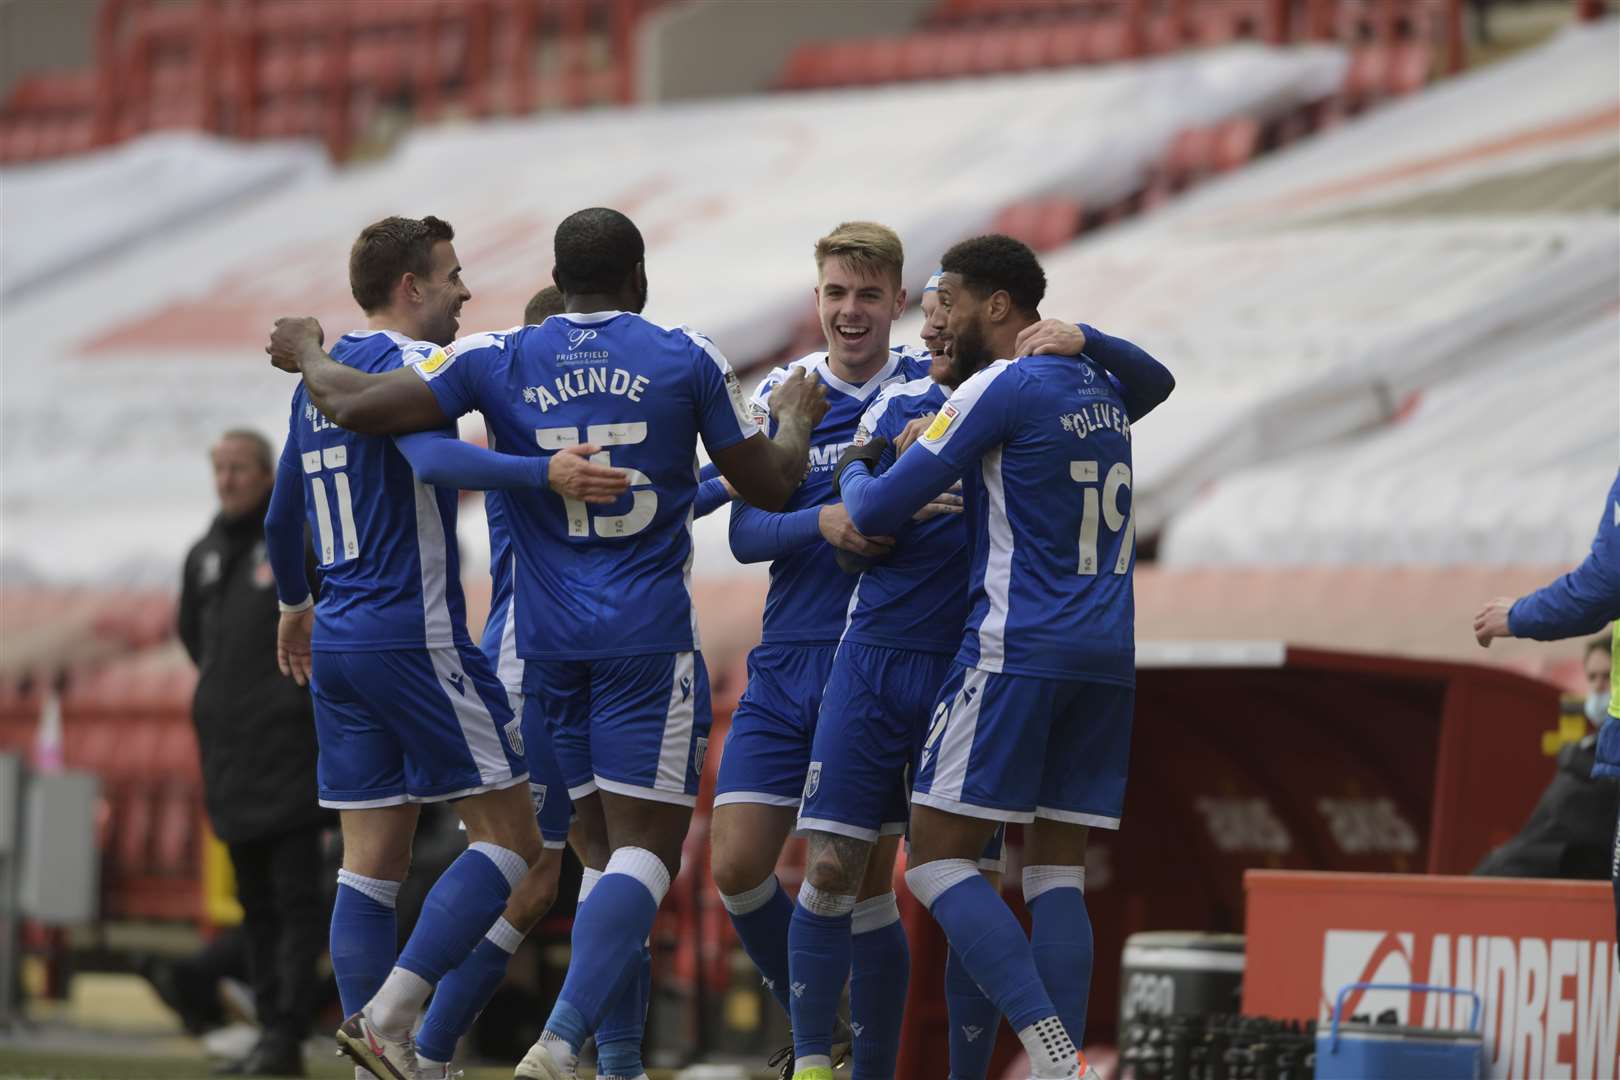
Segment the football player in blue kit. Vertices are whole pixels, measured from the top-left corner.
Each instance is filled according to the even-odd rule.
[[[526,759],[530,770],[529,788],[547,851],[514,890],[496,927],[480,941],[471,954],[441,980],[415,1038],[418,1060],[425,1080],[443,1063],[446,1076],[458,1042],[468,1031],[501,984],[516,948],[550,908],[555,897],[558,857],[564,840],[558,838],[557,823],[566,828],[573,811],[543,716],[526,707],[522,689],[523,662],[516,652],[513,585],[514,559],[505,519],[505,491],[493,488],[484,493],[490,543],[492,584],[490,606],[480,644],[516,716],[522,718]],[[562,293],[553,286],[538,291],[525,306],[524,324],[535,324],[563,309]],[[600,493],[585,501],[604,504],[628,488],[628,474],[592,463],[590,467],[599,480],[616,479],[618,486],[614,494]],[[566,837],[584,860],[585,850],[572,828]],[[598,873],[607,856],[602,853],[595,865]],[[586,884],[592,874],[587,861]]]
[[[908,770],[920,752],[939,686],[945,681],[968,614],[968,538],[963,519],[954,516],[905,523],[890,554],[863,569],[851,597],[846,625],[822,700],[810,768],[819,783],[807,785],[797,825],[809,838],[805,881],[823,897],[844,897],[835,907],[849,906],[878,836],[903,831],[908,817]],[[795,910],[790,936],[790,968],[794,987],[804,987],[793,999],[796,1075],[816,1079],[828,1065],[838,996],[850,967],[851,917],[818,915],[802,905]],[[943,344],[949,339],[937,291],[942,274],[935,274],[924,289],[924,341],[935,361],[928,376],[886,387],[863,417],[853,440],[859,446],[880,438],[889,444],[877,463],[879,473],[893,464],[904,433],[932,421],[961,379]],[[986,1075],[998,1015],[952,951],[947,970],[947,999],[951,1015],[951,1077],[956,1080]],[[1086,355],[1099,363],[1122,388],[1132,422],[1161,402],[1172,384],[1168,370],[1135,346],[1082,325]],[[981,858],[993,887],[999,888],[999,861]]]
[[[289,431],[265,528],[284,612],[277,647],[285,671],[312,686],[317,720],[321,803],[340,810],[345,844],[331,934],[331,953],[346,1017],[338,1042],[367,1071],[383,1077],[419,1075],[409,1036],[426,993],[486,935],[501,930],[498,917],[513,885],[529,874],[535,903],[550,907],[559,860],[545,854],[526,792],[525,739],[487,661],[467,635],[455,540],[457,488],[538,488],[580,479],[604,471],[577,454],[559,468],[461,443],[452,427],[393,439],[357,435],[333,424],[300,387],[293,394]],[[369,326],[334,343],[333,356],[355,370],[389,371],[418,360],[454,336],[459,308],[471,295],[460,277],[450,226],[438,218],[394,218],[368,225],[350,251],[350,284]],[[397,962],[393,903],[408,864],[419,803],[453,800],[468,830],[470,845],[430,893],[421,920]],[[306,518],[317,543],[324,580],[318,605],[307,595],[301,557]],[[540,821],[550,846],[559,847],[569,825],[566,803]],[[543,733],[528,749],[542,773],[555,771]]]
[[[550,719],[566,782],[572,791],[595,785],[578,810],[596,801],[613,854],[575,920],[573,962],[541,1039],[518,1066],[518,1075],[553,1080],[570,1074],[583,1039],[600,1030],[610,1005],[637,979],[646,935],[678,864],[706,746],[709,711],[707,678],[697,646],[689,583],[691,505],[698,486],[697,440],[743,498],[775,510],[783,505],[804,474],[811,430],[826,409],[822,387],[803,372],[782,380],[771,400],[777,435],[767,439],[750,417],[737,378],[712,342],[691,330],[661,328],[636,315],[647,297],[643,241],[631,221],[613,210],[591,209],[569,216],[557,229],[555,277],[569,311],[540,325],[461,339],[403,372],[369,376],[334,362],[319,349],[319,327],[310,320],[280,320],[269,351],[277,365],[300,369],[312,399],[342,424],[375,435],[431,428],[476,407],[484,413],[492,444],[510,453],[542,458],[581,445],[601,464],[625,470],[632,488],[604,509],[546,492],[512,490],[506,498],[515,569],[517,653],[525,660],[524,703]]]
[[[774,869],[804,794],[820,782],[811,768],[811,744],[823,691],[845,623],[854,579],[838,570],[838,554],[874,558],[890,551],[892,537],[861,535],[831,492],[832,469],[841,451],[853,441],[858,419],[884,387],[926,375],[932,361],[924,351],[890,347],[889,328],[904,307],[902,242],[892,230],[877,222],[845,222],[815,244],[817,309],[827,348],[766,375],[750,403],[757,422],[769,426],[766,398],[790,372],[814,371],[828,387],[829,410],[812,435],[811,467],[785,511],[772,513],[734,502],[731,520],[731,550],[742,562],[772,561],[761,644],[748,656],[748,684],[735,712],[719,766],[711,840],[712,874],[742,944],[785,1013],[796,995],[788,970],[788,933],[796,902],[781,891]],[[858,1080],[891,1074],[898,1044],[909,954],[891,883],[897,835],[881,838],[853,910],[829,913],[851,915],[860,937],[851,974],[852,1067]],[[923,514],[953,512],[949,498]],[[801,892],[800,902],[820,903],[819,894]]]
[[[912,797],[910,889],[933,913],[965,967],[1018,1033],[1036,1078],[1078,1077],[1088,1072],[1079,1050],[1090,975],[1090,932],[1082,894],[1087,828],[1117,828],[1122,811],[1134,690],[1133,523],[1131,512],[1130,408],[1102,365],[1087,357],[1029,356],[1013,361],[1019,334],[1037,320],[1046,280],[1033,251],[1007,236],[988,236],[958,243],[943,258],[939,301],[960,383],[916,445],[880,477],[871,474],[887,443],[878,437],[845,453],[836,482],[858,529],[893,531],[938,492],[962,480],[969,531],[971,610],[921,754]],[[1033,919],[1033,944],[976,864],[994,829],[1008,821],[1027,822],[1025,888]]]
[[[890,539],[858,534],[831,493],[832,471],[840,453],[852,440],[859,417],[884,386],[925,373],[927,356],[889,347],[889,327],[905,306],[901,239],[884,225],[860,221],[843,223],[816,243],[816,303],[827,347],[772,372],[760,383],[749,405],[755,422],[770,427],[767,398],[790,373],[815,372],[827,387],[828,411],[812,434],[811,467],[784,510],[774,513],[734,502],[730,522],[731,547],[739,562],[771,561],[762,640],[748,658],[748,684],[734,713],[719,767],[711,835],[711,863],[714,879],[741,943],[785,1012],[790,1011],[787,938],[794,901],[780,889],[774,870],[806,786],[815,717],[845,616],[852,580],[838,570],[834,554],[840,550],[871,557],[888,551]],[[855,969],[852,1011],[859,1026],[867,1009],[899,1012],[890,987],[905,966],[906,946],[888,878],[876,875],[860,897],[872,903]],[[886,1025],[877,1021],[868,1028],[876,1039]],[[856,1039],[855,1056],[860,1062],[863,1040]]]
[[[491,548],[491,605],[481,644],[517,711],[524,703],[522,684],[524,661],[517,655],[514,578],[516,570],[503,492],[491,491],[484,496]],[[650,994],[651,952],[643,947],[639,980],[611,1004],[601,1027],[596,1033],[598,1070],[605,1075],[642,1076],[641,1052],[646,1006]],[[568,838],[582,864],[582,876],[576,903],[583,904],[602,875],[610,855],[598,803],[582,792],[582,802],[598,810],[577,821]],[[567,310],[561,291],[551,285],[535,294],[524,309],[524,324],[533,326]],[[515,890],[504,918],[526,934],[545,912],[536,903],[528,903],[522,889]],[[505,964],[480,969],[480,985],[468,997],[482,1007],[498,987]],[[435,1017],[431,1007],[418,1038],[419,1049],[428,1044],[427,1034]],[[694,502],[694,516],[703,516],[704,484]],[[715,506],[730,499],[723,491]],[[537,801],[546,799],[547,792],[536,792]],[[445,981],[458,977],[454,971]]]

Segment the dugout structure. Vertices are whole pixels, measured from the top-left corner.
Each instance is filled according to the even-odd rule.
[[[1091,832],[1086,898],[1095,931],[1096,953],[1087,1042],[1113,1042],[1118,1017],[1120,957],[1124,941],[1132,932],[1169,929],[1244,932],[1246,869],[1353,871],[1406,874],[1466,874],[1488,850],[1518,830],[1553,773],[1559,698],[1557,686],[1506,670],[1461,663],[1424,661],[1260,643],[1141,644],[1137,704],[1125,817],[1121,832]],[[902,891],[902,908],[912,940],[913,969],[899,1076],[943,1076],[949,1068],[943,978],[945,939],[925,910]],[[1006,896],[1022,917],[1017,860],[1009,865]],[[1016,1039],[1003,1030],[994,1076],[1015,1050]]]

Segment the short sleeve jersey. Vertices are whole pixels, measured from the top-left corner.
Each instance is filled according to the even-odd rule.
[[[986,671],[1134,685],[1134,520],[1132,514],[1130,428],[1118,388],[1086,358],[1039,356],[995,363],[971,377],[954,393],[917,444],[963,474],[966,514],[972,533],[971,610],[957,660]]]
[[[323,578],[311,646],[322,651],[360,651],[447,647],[469,643],[456,542],[457,492],[418,482],[409,463],[389,438],[359,435],[336,426],[313,405],[301,383],[293,395],[288,440],[297,453],[304,477],[306,514]],[[348,334],[333,344],[329,354],[338,362],[369,373],[385,373],[424,356],[436,347],[390,331]]]
[[[692,553],[691,510],[698,483],[697,440],[701,438],[712,454],[757,434],[735,373],[708,338],[685,328],[664,328],[626,311],[552,316],[545,323],[466,337],[432,354],[415,367],[450,417],[482,410],[492,448],[518,455],[546,455],[583,442],[602,447],[593,460],[628,471],[632,489],[611,505],[587,505],[546,490],[504,492],[501,506],[515,561],[516,654],[527,659],[586,659],[693,650],[698,645],[690,588]]]
[[[767,407],[772,390],[797,367],[816,374],[825,385],[828,411],[812,432],[808,473],[782,512],[799,511],[835,502],[832,490],[833,473],[844,450],[853,443],[860,418],[884,388],[925,375],[931,361],[924,351],[893,347],[883,369],[861,385],[849,384],[832,373],[825,352],[808,354],[784,368],[774,369],[760,382],[749,401],[749,411],[755,423],[774,436],[775,428]],[[770,582],[765,607],[762,638],[763,644],[836,643],[843,633],[855,578],[837,568],[835,549],[820,541],[775,558],[770,565]]]

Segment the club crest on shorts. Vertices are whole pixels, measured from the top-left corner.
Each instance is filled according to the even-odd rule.
[[[520,756],[525,753],[524,742],[521,729],[521,717],[514,717],[514,719],[505,724],[503,728],[506,738],[514,753]]]
[[[708,737],[700,737],[695,740],[694,757],[694,772],[701,775],[704,765],[709,741]]]
[[[812,797],[818,792],[822,769],[822,763],[818,761],[812,761],[809,766],[804,789],[803,798],[808,799]]]

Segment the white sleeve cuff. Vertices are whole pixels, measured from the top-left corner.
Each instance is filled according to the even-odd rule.
[[[280,611],[285,614],[295,614],[308,610],[314,606],[313,596],[307,596],[304,600],[297,604],[290,605],[284,602],[278,601]]]

